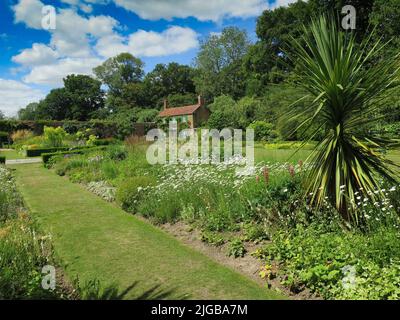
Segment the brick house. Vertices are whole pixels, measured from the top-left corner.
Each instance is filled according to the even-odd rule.
[[[208,120],[210,114],[209,110],[205,107],[204,99],[200,96],[198,96],[198,103],[194,105],[170,108],[168,106],[168,101],[164,99],[164,106],[163,110],[158,115],[166,121],[175,120],[175,121],[188,124],[190,128],[196,128],[200,126]]]

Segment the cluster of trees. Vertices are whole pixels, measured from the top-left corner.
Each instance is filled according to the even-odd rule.
[[[337,16],[339,25],[342,17],[341,10],[344,5],[351,4],[357,9],[357,23],[355,32],[359,42],[375,28],[374,38],[394,39],[382,53],[382,58],[400,52],[400,0],[315,0],[299,1],[288,6],[266,11],[258,18],[256,32],[259,40],[251,44],[245,31],[232,27],[225,28],[220,34],[213,34],[201,42],[200,49],[192,67],[176,63],[158,64],[151,72],[144,74],[144,62],[128,53],[123,53],[106,61],[94,69],[95,78],[82,75],[70,75],[64,79],[64,87],[52,90],[43,101],[29,105],[19,112],[19,118],[32,120],[41,119],[61,120],[66,119],[81,120],[109,118],[120,121],[154,121],[166,97],[171,106],[194,103],[197,95],[202,93],[214,114],[209,123],[216,127],[227,125],[244,127],[257,120],[272,122],[284,133],[284,125],[279,124],[279,113],[282,112],[283,104],[288,105],[302,94],[301,90],[296,89],[296,79],[293,75],[296,65],[284,52],[290,38],[300,40],[303,33],[302,25],[309,23],[310,17],[328,12]],[[387,108],[384,112],[387,122],[400,121],[398,94],[388,98]]]

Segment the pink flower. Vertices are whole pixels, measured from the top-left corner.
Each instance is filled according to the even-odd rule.
[[[264,167],[263,170],[263,174],[265,183],[268,184],[269,182],[269,171],[267,167]]]
[[[289,173],[291,176],[293,178],[295,174],[295,169],[293,165],[290,165],[289,168]]]

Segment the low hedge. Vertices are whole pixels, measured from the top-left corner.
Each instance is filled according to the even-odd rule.
[[[2,156],[0,156],[0,164],[5,164],[6,160],[6,157]]]
[[[30,149],[26,150],[26,156],[29,157],[35,157],[40,156],[45,153],[54,153],[60,151],[67,151],[71,149],[68,147],[54,147],[52,148],[33,149]]]
[[[99,146],[97,147],[90,147],[77,149],[66,151],[61,151],[50,153],[44,153],[40,156],[42,156],[43,163],[46,165],[49,162],[51,158],[55,156],[68,155],[84,154],[85,153],[98,150],[101,150],[105,148],[105,146]]]
[[[104,139],[99,139],[94,141],[94,145],[97,146],[105,146],[114,144],[118,144],[120,141],[120,140],[113,138],[106,138]]]
[[[58,147],[48,148],[36,149],[26,150],[26,156],[29,157],[34,157],[41,156],[46,153],[66,152],[77,150],[89,149],[94,147],[88,146],[79,146],[77,147]],[[97,146],[104,146],[109,144],[100,144]]]

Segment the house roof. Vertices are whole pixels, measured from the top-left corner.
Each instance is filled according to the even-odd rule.
[[[159,114],[160,117],[167,117],[176,116],[193,114],[197,109],[201,107],[201,104],[195,104],[197,105],[192,105],[180,107],[172,108],[167,108],[161,111]]]

